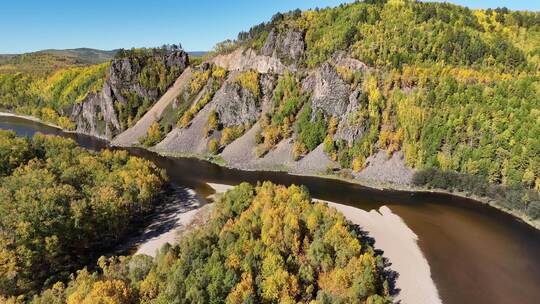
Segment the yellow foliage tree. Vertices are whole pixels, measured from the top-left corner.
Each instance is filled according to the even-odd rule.
[[[154,122],[150,127],[147,132],[146,136],[140,139],[140,143],[147,147],[156,145],[156,144],[160,142],[163,136],[162,132],[161,131],[161,127],[159,123],[158,122]]]
[[[191,94],[195,94],[199,92],[206,84],[207,83],[209,78],[212,71],[210,70],[205,70],[201,71],[196,71],[193,73],[190,85]]]
[[[253,281],[251,273],[246,272],[242,274],[242,278],[240,282],[236,285],[226,299],[226,304],[239,304],[246,303],[249,298],[254,296],[255,294],[253,286]]]
[[[295,142],[293,146],[293,156],[295,161],[300,159],[301,157],[307,153],[308,153],[308,150],[306,146],[301,142]]]
[[[211,111],[208,120],[208,129],[211,130],[217,130],[218,128],[218,119],[217,114],[215,111]]]
[[[227,71],[223,68],[216,66],[214,66],[212,70],[212,77],[222,79],[226,77]]]
[[[259,96],[259,84],[258,73],[255,71],[250,70],[252,71],[247,71],[239,74],[236,78],[236,82],[237,82],[244,88],[248,90],[255,96]]]
[[[223,129],[223,132],[221,138],[220,143],[223,147],[229,144],[236,139],[241,136],[244,131],[244,130],[243,126],[230,126],[232,127],[227,127]]]
[[[219,144],[217,140],[215,139],[210,139],[208,143],[208,150],[210,154],[216,154],[218,152],[219,148]]]
[[[365,162],[365,158],[362,156],[358,156],[354,158],[352,162],[352,170],[356,172],[358,172],[364,168]]]
[[[98,303],[109,304],[128,304],[132,302],[132,292],[125,282],[121,280],[108,280],[104,281],[98,281],[93,284],[92,288],[88,294],[77,302],[75,302],[73,297],[68,298],[68,304],[94,304]]]

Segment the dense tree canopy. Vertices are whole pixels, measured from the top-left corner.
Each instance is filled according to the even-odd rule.
[[[151,209],[155,198],[164,182],[161,170],[149,162],[129,155],[124,151],[113,151],[105,150],[99,153],[90,152],[77,146],[74,141],[60,137],[37,134],[31,139],[18,137],[11,131],[0,131],[0,295],[11,296],[23,294],[30,295],[41,289],[42,285],[49,286],[56,281],[66,279],[69,273],[88,263],[96,252],[111,245],[126,232],[133,217]]]
[[[407,64],[433,63],[490,68],[507,71],[539,69],[540,60],[540,12],[512,12],[505,8],[482,10],[472,10],[468,8],[447,3],[438,3],[404,0],[379,0],[375,1],[359,1],[330,8],[302,11],[296,10],[284,14],[278,13],[270,21],[253,27],[247,32],[240,33],[236,43],[260,48],[271,30],[285,31],[291,29],[305,33],[306,53],[303,61],[308,66],[314,66],[327,60],[337,51],[349,51],[352,56],[373,66],[384,67],[400,67]]]
[[[44,292],[34,303],[95,303],[108,300],[117,303],[308,303],[315,300],[319,303],[389,303],[388,284],[384,278],[381,258],[375,255],[373,249],[362,240],[357,229],[345,219],[343,215],[321,203],[312,202],[306,189],[295,186],[287,188],[266,182],[256,187],[245,183],[227,192],[216,204],[213,215],[207,225],[187,235],[175,246],[164,246],[154,260],[142,255],[127,257],[100,259],[101,272],[92,274],[83,269],[66,287],[59,284]]]
[[[316,68],[323,62],[331,62],[337,53],[363,61],[370,69],[359,72],[336,64],[334,68],[351,87],[351,91],[358,90],[358,111],[345,118],[351,124],[360,128],[362,134],[350,142],[334,138],[330,125],[331,117],[323,113],[312,113],[307,102],[300,113],[298,107],[278,107],[269,119],[261,118],[262,133],[256,140],[265,143],[264,152],[281,140],[292,135],[295,140],[295,155],[305,154],[324,141],[324,150],[344,168],[362,169],[367,158],[380,149],[388,152],[403,151],[408,165],[419,170],[435,170],[479,177],[483,181],[510,189],[520,188],[523,193],[540,190],[540,78],[540,12],[513,12],[505,8],[477,10],[451,4],[401,0],[356,2],[335,7],[277,14],[269,22],[258,25],[238,36],[237,45],[260,48],[270,32],[300,31],[304,36],[306,50],[298,65]],[[280,77],[274,96],[282,104],[304,105],[297,100],[309,100],[310,92],[296,91],[292,81],[301,82],[306,75],[297,73]],[[514,207],[536,217],[529,194],[516,201]],[[426,174],[417,180],[432,186],[442,184],[428,179],[435,174]],[[296,109],[286,116],[282,115],[280,109]],[[295,134],[290,134],[288,126],[295,121]],[[481,189],[484,182],[475,182]]]

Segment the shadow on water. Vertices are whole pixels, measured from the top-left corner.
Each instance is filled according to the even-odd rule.
[[[292,175],[280,172],[246,171],[224,168],[202,160],[187,158],[164,157],[144,149],[127,148],[130,153],[153,161],[165,170],[173,183],[191,188],[203,196],[211,191],[206,183],[237,184],[241,182],[254,183],[267,180],[284,185],[305,185],[313,197],[360,208],[366,210],[377,209],[384,204],[388,206],[419,236],[419,244],[430,265],[432,275],[444,303],[538,303],[540,294],[540,232],[513,217],[498,210],[471,200],[448,194],[374,189],[343,181]],[[107,142],[89,136],[63,132],[57,129],[24,119],[9,117],[0,117],[0,128],[15,130],[18,134],[32,136],[36,131],[72,138],[85,148],[100,150],[108,147]]]

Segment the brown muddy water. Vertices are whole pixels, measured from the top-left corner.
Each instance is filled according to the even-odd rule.
[[[287,185],[294,184],[306,186],[313,197],[353,206],[366,210],[370,210],[387,204],[394,213],[398,214],[419,237],[419,244],[429,263],[433,278],[444,303],[532,303],[540,303],[540,232],[517,219],[496,209],[472,200],[447,194],[373,189],[356,184],[323,178],[298,176],[280,172],[245,171],[225,168],[205,161],[190,158],[164,157],[144,149],[136,148],[126,148],[131,154],[148,159],[165,169],[172,182],[192,188],[201,194],[207,194],[210,190],[206,183],[237,184],[244,181],[252,183],[269,180],[275,183]],[[0,129],[10,129],[21,135],[31,136],[37,132],[72,138],[82,146],[94,150],[108,148],[107,142],[93,137],[65,132],[36,122],[14,117],[0,117]]]

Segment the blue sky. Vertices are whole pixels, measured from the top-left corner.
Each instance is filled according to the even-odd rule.
[[[192,51],[199,50],[209,50],[215,43],[228,38],[234,38],[239,31],[246,30],[251,26],[267,20],[277,11],[286,11],[297,8],[302,9],[337,5],[345,0],[236,0],[232,1],[216,0],[183,1],[163,0],[93,0],[89,1],[69,0],[5,0],[0,6],[0,53],[18,53],[51,48],[67,48],[88,47],[102,49],[108,49],[150,46],[157,46],[167,43],[182,43],[185,49]],[[520,1],[486,0],[453,0],[452,2],[475,8],[505,6],[512,9],[540,10],[540,0]]]

